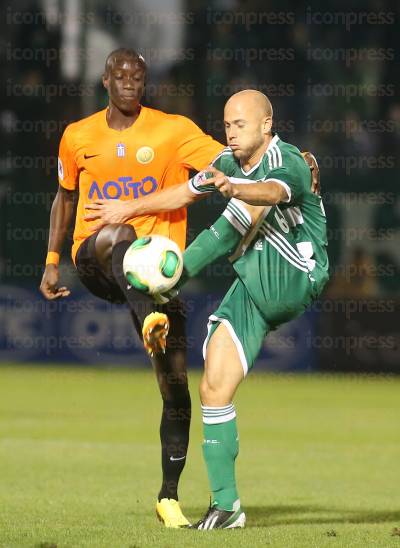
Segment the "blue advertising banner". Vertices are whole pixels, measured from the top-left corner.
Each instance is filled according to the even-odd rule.
[[[1,286],[0,291],[0,362],[15,362],[66,363],[117,366],[143,366],[149,364],[141,342],[135,331],[126,305],[112,305],[83,292],[61,300],[47,301],[36,291],[12,286]],[[316,312],[310,311],[267,336],[255,368],[277,371],[312,370],[315,365],[314,353],[309,342],[313,337]],[[196,368],[202,365],[202,347],[207,331],[207,319],[217,306],[223,295],[187,294],[182,295],[187,307],[188,363]]]

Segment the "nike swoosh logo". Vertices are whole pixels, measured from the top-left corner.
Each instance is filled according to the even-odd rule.
[[[178,461],[182,460],[186,458],[186,455],[182,457],[176,457],[170,456],[170,461]]]
[[[99,156],[101,154],[87,155],[85,152],[84,157],[84,159],[88,159]]]

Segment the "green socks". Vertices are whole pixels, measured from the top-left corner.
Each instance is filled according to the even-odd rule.
[[[202,406],[204,439],[203,442],[203,454],[207,468],[210,486],[212,493],[212,504],[221,509],[232,511],[235,503],[239,498],[236,486],[235,473],[235,460],[238,454],[239,448],[238,435],[236,421],[236,412],[233,404],[222,407],[214,407]]]

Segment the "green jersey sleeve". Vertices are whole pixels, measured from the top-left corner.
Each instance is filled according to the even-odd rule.
[[[233,175],[236,166],[231,149],[227,146],[213,161],[211,165],[220,171],[222,171],[225,175],[229,176]]]

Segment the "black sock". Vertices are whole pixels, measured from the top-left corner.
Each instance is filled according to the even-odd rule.
[[[160,427],[160,434],[162,449],[162,464],[163,480],[158,499],[167,498],[178,500],[177,490],[179,479],[185,465],[189,439],[189,433],[191,418],[191,402],[187,379],[186,364],[186,349],[187,343],[185,333],[186,312],[184,304],[177,298],[162,307],[162,311],[166,313],[170,319],[170,330],[167,340],[167,350],[165,355],[157,356],[154,363],[163,400],[163,408]]]
[[[157,309],[153,300],[147,295],[130,286],[127,281],[123,272],[123,259],[127,250],[130,246],[132,241],[125,240],[118,243],[113,247],[112,256],[112,268],[113,276],[123,292],[126,298],[134,320],[136,329],[141,337],[141,330],[145,317],[150,313]]]
[[[178,500],[177,490],[179,479],[185,465],[186,458],[189,440],[189,434],[191,415],[191,403],[189,391],[187,397],[174,401],[164,401],[163,406],[163,410],[160,428],[160,436],[162,447],[162,461],[163,479],[161,489],[158,496],[159,501],[163,498],[170,498]]]

